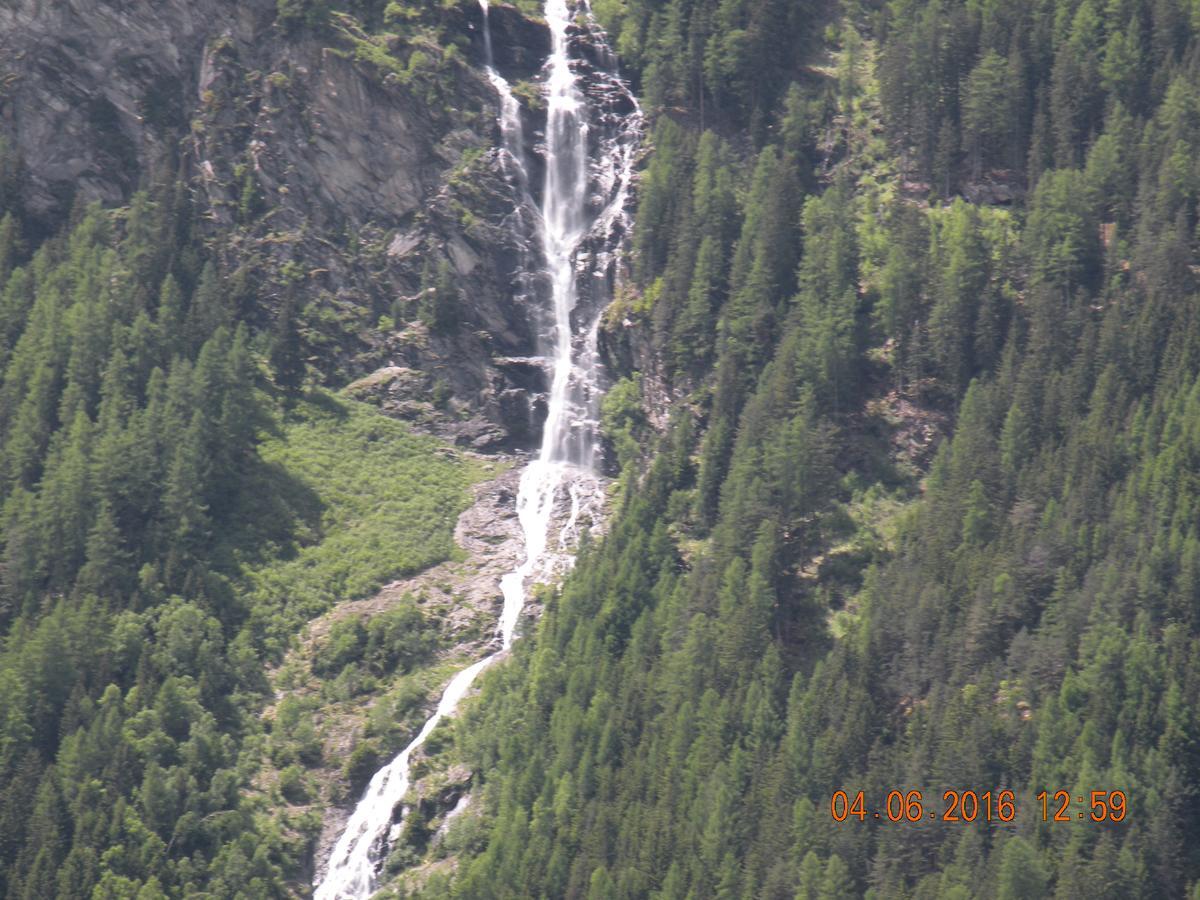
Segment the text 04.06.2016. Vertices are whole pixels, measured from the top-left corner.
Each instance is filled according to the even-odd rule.
[[[1005,823],[1014,822],[1018,813],[1018,798],[1014,791],[1007,789],[997,791],[949,790],[942,792],[941,812],[926,804],[922,790],[891,790],[876,807],[868,807],[864,790],[851,793],[839,789],[831,795],[830,809],[833,819],[840,823],[853,819],[860,822],[875,821],[895,823],[933,821],[971,823],[979,821]],[[1126,794],[1120,790],[1092,790],[1085,795],[1062,790],[1038,792],[1034,797],[1034,809],[1044,822],[1060,822],[1082,821],[1119,823],[1125,820],[1128,810]]]

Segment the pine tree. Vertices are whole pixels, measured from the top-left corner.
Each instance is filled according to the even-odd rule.
[[[4,286],[16,265],[22,249],[22,245],[19,226],[16,219],[11,212],[0,214],[0,289]]]
[[[852,900],[859,895],[855,887],[848,868],[839,855],[833,853],[828,860],[817,894],[818,900]]]
[[[210,261],[205,264],[194,292],[188,305],[184,327],[185,345],[191,354],[197,351],[210,336],[219,328],[224,327],[229,328],[231,324],[231,312],[224,286],[215,265]]]
[[[210,462],[205,452],[206,436],[206,420],[198,409],[193,415],[189,426],[181,436],[169,469],[163,503],[167,548],[164,578],[169,586],[178,591],[196,587],[199,562],[212,533],[212,525],[203,498]]]
[[[61,446],[53,451],[46,474],[39,485],[38,495],[40,534],[43,545],[49,552],[45,568],[51,588],[60,589],[73,580],[83,561],[91,515],[90,448],[92,437],[92,423],[81,409],[77,414]]]
[[[276,384],[284,394],[286,402],[293,402],[302,390],[306,371],[302,350],[301,338],[296,317],[295,300],[289,296],[282,305],[276,319],[271,345],[270,362]]]
[[[715,240],[710,236],[705,236],[698,252],[685,307],[676,322],[672,344],[675,364],[683,372],[696,373],[706,368],[712,358],[716,311],[721,303],[724,262]]]
[[[454,282],[452,271],[448,259],[441,257],[433,271],[427,269],[423,282],[420,310],[421,319],[433,332],[444,333],[452,331],[458,324],[461,313],[458,289]]]
[[[132,556],[126,549],[110,503],[106,500],[102,500],[86,542],[86,561],[80,570],[74,589],[81,594],[92,594],[102,597],[120,597],[128,587],[128,571]]]
[[[159,365],[167,365],[174,356],[185,352],[187,345],[185,325],[186,317],[182,292],[175,278],[169,273],[162,282],[155,317],[155,322],[163,343]]]
[[[15,864],[19,887],[13,894],[23,900],[33,900],[55,895],[59,865],[66,853],[63,834],[64,826],[70,827],[54,768],[50,768],[43,774],[30,815],[26,842]]]
[[[1001,900],[1037,900],[1047,896],[1047,879],[1044,868],[1034,848],[1022,836],[1014,836],[1005,843],[1002,850],[997,889],[997,897]]]
[[[993,50],[987,50],[967,79],[963,104],[963,122],[964,142],[971,162],[973,178],[978,179],[986,166],[997,160],[998,154],[1010,145],[1010,132],[1013,120],[1011,105],[1012,99],[1008,86],[1009,70],[1006,60]]]

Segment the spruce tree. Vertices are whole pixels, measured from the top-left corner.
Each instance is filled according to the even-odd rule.
[[[303,387],[306,371],[294,299],[290,295],[284,302],[277,315],[273,331],[270,354],[270,363],[276,385],[283,393],[286,401],[291,403],[298,397]]]

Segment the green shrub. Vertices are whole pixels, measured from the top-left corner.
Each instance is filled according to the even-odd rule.
[[[642,378],[639,372],[630,377],[623,378],[610,389],[601,401],[601,424],[604,435],[612,442],[620,465],[622,469],[639,455],[639,437],[645,428],[646,420],[641,408],[641,388]]]
[[[423,706],[429,692],[421,685],[418,674],[401,680],[398,686],[384,697],[379,699],[371,709],[369,721],[366,730],[369,735],[387,738],[401,732],[406,733],[406,720]]]
[[[357,744],[351,753],[344,767],[344,775],[350,786],[351,791],[356,795],[364,789],[374,774],[381,766],[382,762],[379,747],[375,740],[365,740]]]
[[[301,27],[318,28],[326,24],[329,18],[330,6],[328,0],[277,0],[277,23],[291,31]]]
[[[298,765],[289,765],[279,772],[279,789],[282,796],[290,803],[298,804],[306,802],[309,798],[303,770]]]
[[[428,757],[438,756],[454,744],[454,726],[452,721],[444,718],[439,724],[429,735],[424,744],[424,749]]]
[[[314,658],[312,667],[314,674],[321,676],[336,675],[347,665],[357,662],[362,658],[362,650],[366,640],[366,631],[361,618],[355,617],[336,622]]]
[[[434,439],[413,434],[406,425],[386,417],[368,405],[316,393],[298,404],[283,433],[264,442],[260,454],[273,470],[286,473],[290,508],[306,520],[296,528],[298,546],[249,572],[251,612],[273,651],[282,651],[289,634],[339,601],[368,595],[390,579],[411,574],[449,558],[454,552],[453,531],[458,513],[468,503],[467,487],[481,472],[461,457],[434,452],[443,445]],[[334,674],[366,646],[364,637],[343,634],[345,657],[339,664],[326,655],[322,671]],[[413,651],[418,657],[425,643],[418,641]],[[398,649],[398,658],[410,658]]]
[[[431,652],[437,644],[437,628],[429,624],[421,611],[410,599],[401,605],[365,621],[357,616],[336,622],[314,658],[313,670],[316,675],[327,676],[342,672],[347,666],[360,664],[372,675],[386,675],[398,669],[405,672]]]

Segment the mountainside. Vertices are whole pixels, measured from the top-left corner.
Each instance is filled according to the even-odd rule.
[[[495,673],[459,734],[457,752],[482,774],[477,817],[450,834],[456,872],[427,881],[423,897],[1179,897],[1200,892],[1194,793],[1200,783],[1194,423],[1200,360],[1196,328],[1196,16],[1187,3],[815,3],[598,3],[656,121],[638,209],[634,282],[610,316],[606,342],[627,378],[608,395],[605,418],[622,462],[621,497],[608,540],[586,552],[511,667]]]
[[[368,758],[359,720],[326,750],[304,703],[269,708],[279,665],[307,622],[337,606],[343,619],[380,612],[367,633],[336,631],[337,649],[322,648],[322,677],[343,674],[333,697],[403,686],[383,707],[420,715],[441,675],[485,636],[456,596],[425,606],[406,596],[360,604],[380,589],[445,561],[473,565],[452,537],[472,482],[501,474],[508,460],[484,461],[381,415],[380,411],[472,448],[527,446],[537,435],[536,404],[549,383],[535,364],[537,321],[512,283],[525,238],[504,222],[527,202],[508,181],[498,152],[497,100],[483,72],[478,6],[434,10],[376,3],[336,14],[320,4],[11,3],[0,9],[0,606],[3,723],[0,727],[0,892],[12,897],[296,896],[308,893],[321,819],[305,812],[310,767],[344,768],[340,750],[361,742],[358,765]],[[498,64],[516,81],[538,71],[546,29],[505,6],[493,12]],[[400,721],[381,727],[384,749],[405,735]],[[493,596],[485,593],[474,612],[491,620]],[[317,388],[354,382],[338,396]]]
[[[75,203],[124,204],[138,187],[177,179],[188,187],[201,236],[233,285],[247,322],[265,329],[285,311],[297,319],[305,362],[323,382],[336,384],[381,366],[399,367],[405,384],[393,387],[410,418],[436,417],[435,405],[453,407],[448,433],[481,446],[530,440],[526,389],[538,387],[541,375],[520,361],[535,353],[531,310],[523,308],[510,280],[523,242],[503,221],[519,201],[494,158],[498,141],[494,92],[472,62],[482,56],[477,5],[431,10],[367,3],[352,16],[317,4],[213,3],[20,4],[0,11],[0,53],[4,54],[0,111],[14,168],[12,199],[32,237],[56,229]],[[544,29],[501,6],[494,17],[505,51],[498,62],[515,81],[536,73],[549,42]]]
[[[0,893],[12,898],[347,897],[825,900],[835,898],[1200,898],[1200,263],[1200,6],[1187,0],[595,0],[595,4],[288,0],[0,0]]]

